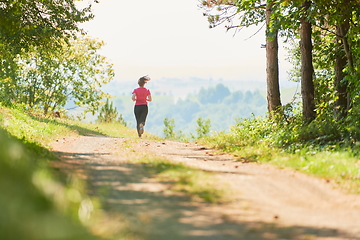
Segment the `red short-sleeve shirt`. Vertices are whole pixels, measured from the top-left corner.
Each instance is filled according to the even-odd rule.
[[[151,95],[150,92],[150,90],[145,88],[138,88],[134,89],[132,93],[134,94],[135,92],[136,96],[136,101],[135,105],[147,105],[147,96]]]

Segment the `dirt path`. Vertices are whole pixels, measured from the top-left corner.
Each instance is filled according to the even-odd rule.
[[[89,181],[89,193],[102,198],[107,212],[119,212],[132,222],[131,234],[139,236],[143,239],[168,240],[184,239],[188,240],[213,239],[327,239],[360,239],[360,196],[347,194],[333,188],[329,183],[296,172],[253,163],[242,163],[234,161],[231,156],[217,155],[212,151],[193,143],[163,142],[94,136],[95,137],[71,137],[59,140],[52,145],[53,149],[60,157],[61,161],[57,166],[67,172],[76,172]],[[220,185],[232,190],[233,202],[224,204],[212,204],[191,201],[188,197],[168,191],[169,185],[156,180],[139,165],[127,162],[128,159],[140,154],[148,154],[163,156],[170,160],[184,163],[190,166],[215,173]]]

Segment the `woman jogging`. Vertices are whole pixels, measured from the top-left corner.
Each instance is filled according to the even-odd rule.
[[[148,112],[148,101],[152,101],[150,90],[146,89],[144,86],[148,80],[149,82],[150,80],[151,79],[147,76],[142,76],[138,81],[139,88],[134,89],[132,93],[132,100],[135,101],[134,112],[136,120],[136,124],[137,128],[138,136],[141,137],[144,131],[144,128],[146,119]]]

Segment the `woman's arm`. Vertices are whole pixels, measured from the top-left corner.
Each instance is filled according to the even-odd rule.
[[[147,101],[151,102],[152,100],[152,99],[151,95],[148,95],[147,97]]]
[[[136,94],[134,92],[132,95],[132,100],[135,101],[136,101]]]

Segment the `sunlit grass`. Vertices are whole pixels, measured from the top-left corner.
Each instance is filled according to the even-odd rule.
[[[353,193],[360,193],[360,160],[352,156],[347,152],[337,152],[322,151],[305,154],[307,155],[297,154],[282,154],[272,159],[270,162],[280,167],[289,167],[308,174],[334,182],[343,188]]]
[[[0,107],[0,125],[7,129],[7,131],[17,138],[25,140],[29,142],[34,142],[39,144],[45,146],[59,138],[70,136],[81,136],[102,135],[114,137],[133,138],[138,138],[137,134],[135,129],[130,129],[119,123],[105,123],[97,124],[85,123],[65,118],[52,118],[40,117],[15,109],[11,109]],[[161,138],[146,133],[143,135],[143,139],[160,140]]]
[[[257,133],[250,136],[250,131],[256,132],[267,131],[267,129],[263,129],[265,125],[255,126],[250,130],[251,126],[236,129],[236,133],[221,134],[213,135],[207,137],[199,140],[199,142],[214,148],[234,155],[239,161],[268,163],[283,168],[290,168],[334,183],[339,187],[351,193],[360,193],[360,163],[359,158],[355,156],[352,152],[345,148],[343,149],[339,147],[333,148],[322,148],[315,145],[305,146],[298,145],[298,150],[292,151],[287,151],[286,149],[270,144],[272,139]],[[268,135],[276,135],[276,129]]]
[[[110,215],[104,212],[97,199],[89,197],[86,192],[86,182],[70,174],[64,175],[49,166],[49,162],[57,158],[47,149],[48,144],[59,138],[70,136],[88,135],[110,135],[118,137],[124,137],[132,135],[132,130],[126,128],[119,124],[115,125],[96,125],[80,123],[69,119],[58,119],[44,118],[16,109],[10,109],[0,106],[0,193],[0,205],[6,206],[0,215],[0,239],[14,240],[21,239],[68,239],[79,240],[84,239],[88,240],[95,239],[119,239],[140,240],[144,238],[139,235],[137,230],[127,222],[126,218],[120,215]]]
[[[138,139],[138,135],[136,129],[131,129],[119,123],[101,123],[93,124],[77,122],[72,122],[73,125],[96,131],[104,135],[114,137],[119,137],[133,139]],[[141,137],[144,139],[153,140],[161,140],[161,138],[147,133],[143,133],[145,134]]]
[[[81,188],[77,185],[71,182],[65,185],[54,177],[54,173],[46,167],[45,163],[48,159],[39,155],[28,146],[17,139],[11,136],[5,131],[0,129],[0,196],[0,205],[4,206],[0,215],[0,239],[14,240],[21,239],[83,239],[97,239],[92,235],[82,226],[78,213],[79,206],[85,198],[84,195],[79,194],[79,197],[70,199],[68,193],[72,191],[78,192]],[[39,151],[40,147],[35,150]]]
[[[44,118],[40,119],[31,115],[32,114],[25,113],[19,110],[14,109],[0,108],[0,121],[2,126],[7,129],[7,131],[17,138],[26,140],[32,142],[47,144],[55,139],[60,136],[67,136],[77,134],[72,130],[65,125],[59,122],[49,119]]]
[[[81,240],[82,239],[123,239],[136,240],[147,239],[140,227],[135,226],[120,214],[110,214],[103,210],[98,199],[89,197],[86,192],[86,183],[76,176],[70,175],[65,176],[48,165],[56,157],[47,149],[51,142],[68,136],[82,136],[103,135],[124,138],[129,145],[128,150],[131,151],[131,145],[139,140],[135,129],[130,129],[120,124],[93,124],[83,123],[69,119],[47,118],[23,112],[22,110],[0,107],[0,125],[3,130],[0,129],[0,191],[4,194],[0,194],[0,204],[7,207],[0,217],[0,238],[9,240],[16,239],[37,239],[48,238]],[[183,193],[195,200],[216,203],[225,202],[225,191],[216,187],[216,182],[211,174],[197,170],[159,158],[149,156],[141,160],[136,160],[138,164],[144,164],[147,170],[159,180],[171,184],[171,191]],[[163,140],[146,132],[142,139],[157,140]]]

